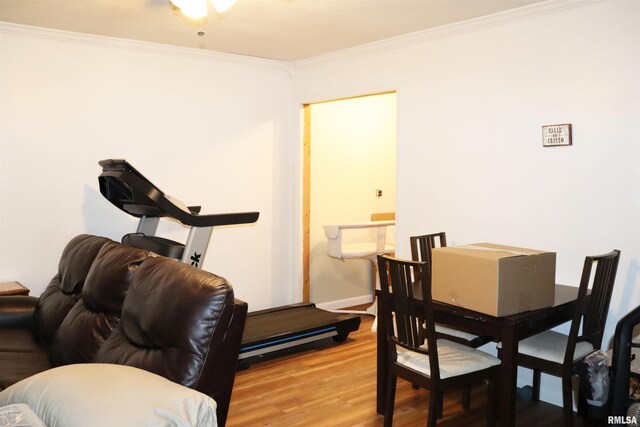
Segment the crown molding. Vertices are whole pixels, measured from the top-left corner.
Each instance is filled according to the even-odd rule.
[[[493,27],[507,23],[526,20],[540,16],[556,13],[571,9],[613,0],[548,0],[548,1],[471,19],[399,36],[317,56],[293,62],[294,66],[302,68],[308,65],[312,65],[342,58],[365,54],[382,52],[392,50],[419,42],[430,41],[465,33],[469,33]]]
[[[242,65],[264,67],[292,73],[292,64],[288,62],[222,52],[177,46],[112,37],[73,32],[11,23],[0,21],[0,34],[18,37],[43,39],[103,47],[113,47],[123,49],[151,52],[197,58],[235,63]]]
[[[0,21],[0,33],[12,36],[38,38],[107,47],[114,47],[177,55],[229,62],[240,64],[270,68],[294,74],[296,68],[351,56],[391,50],[418,42],[428,41],[460,34],[477,31],[507,23],[529,19],[548,14],[556,13],[575,8],[613,0],[548,0],[548,1],[434,28],[382,40],[297,61],[290,62],[214,51],[168,45],[113,37],[86,34],[11,23]]]

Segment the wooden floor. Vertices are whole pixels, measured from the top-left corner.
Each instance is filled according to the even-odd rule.
[[[301,350],[269,360],[262,360],[237,373],[227,423],[228,427],[250,426],[383,426],[383,417],[377,414],[375,404],[376,382],[376,336],[371,330],[372,317],[364,316],[359,331],[351,334],[346,342],[338,345],[329,339],[309,345]],[[479,386],[473,390],[470,411],[462,411],[459,392],[445,393],[444,414],[437,426],[462,426],[466,427],[485,426],[485,411],[486,387]],[[425,390],[414,390],[409,383],[399,379],[396,398],[394,426],[414,426],[425,425],[429,393]],[[541,402],[535,403],[518,401],[517,414],[517,427],[545,427],[562,426],[562,408]],[[589,424],[576,416],[574,427],[583,427]]]

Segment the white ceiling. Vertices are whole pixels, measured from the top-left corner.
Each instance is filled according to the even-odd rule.
[[[0,21],[84,33],[218,51],[288,61],[299,60],[376,41],[542,2],[546,0],[238,0],[235,6],[223,15],[216,14],[211,7],[208,17],[200,21],[191,21],[170,6],[169,0],[0,0]],[[204,31],[204,36],[197,35],[198,31]]]

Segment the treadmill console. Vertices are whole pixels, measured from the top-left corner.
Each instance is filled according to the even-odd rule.
[[[199,206],[189,206],[167,195],[124,159],[107,159],[99,162],[103,172],[98,177],[100,193],[115,206],[126,213],[140,219],[136,232],[122,237],[124,243],[183,261],[201,268],[213,226],[255,223],[259,216],[259,212],[247,212],[201,215]],[[160,218],[172,218],[191,228],[186,244],[155,236]]]

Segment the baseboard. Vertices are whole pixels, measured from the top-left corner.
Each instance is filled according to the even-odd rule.
[[[349,298],[320,303],[316,303],[316,307],[327,310],[332,310],[343,309],[347,307],[351,307],[365,304],[369,304],[373,302],[373,299],[371,295],[364,295],[360,296],[352,297]]]

